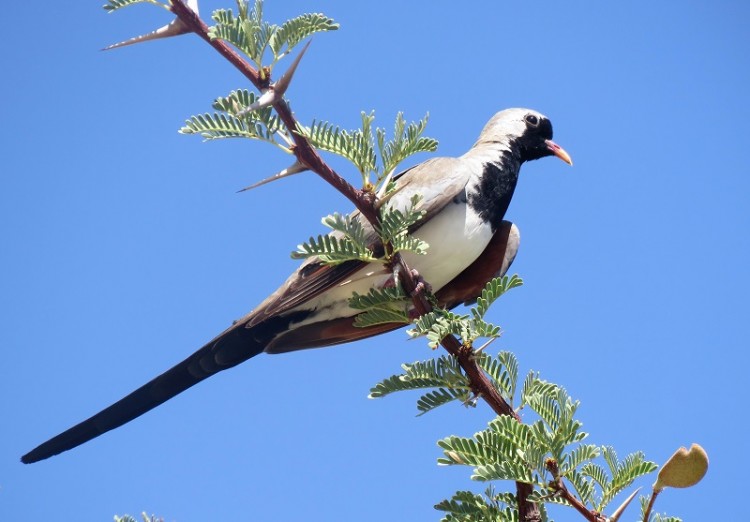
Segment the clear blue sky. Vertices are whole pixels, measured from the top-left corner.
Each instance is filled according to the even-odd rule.
[[[482,486],[468,481],[470,470],[437,468],[437,438],[480,431],[492,416],[486,405],[469,411],[455,405],[416,419],[413,395],[368,401],[368,388],[404,363],[433,355],[400,332],[352,345],[280,356],[262,356],[199,385],[147,415],[76,450],[30,467],[19,463],[20,454],[114,401],[192,352],[263,299],[297,264],[287,256],[297,243],[319,230],[320,215],[350,209],[346,201],[308,173],[241,195],[234,191],[285,167],[289,159],[268,145],[246,142],[208,143],[175,132],[189,115],[209,110],[213,98],[248,84],[202,41],[189,36],[103,53],[98,49],[168,22],[166,12],[140,5],[109,16],[94,2],[16,2],[5,5],[0,59],[4,113],[0,133],[3,163],[0,208],[2,238],[0,408],[4,426],[0,451],[0,521],[111,520],[112,514],[150,512],[178,522],[217,520],[438,520],[432,505],[459,489]],[[307,11],[322,11],[342,24],[340,32],[316,36],[289,94],[300,120],[327,119],[353,128],[362,110],[376,109],[379,123],[390,128],[397,110],[415,120],[430,111],[428,134],[440,139],[440,155],[463,154],[491,114],[505,107],[531,106],[552,118],[556,139],[576,160],[573,168],[550,159],[526,165],[508,217],[520,226],[523,244],[513,269],[527,280],[491,312],[507,333],[494,347],[515,351],[523,367],[562,384],[581,402],[580,415],[592,443],[613,444],[621,455],[640,449],[660,463],[678,447],[699,441],[712,458],[708,476],[695,489],[666,491],[657,507],[690,521],[712,520],[743,473],[741,462],[747,443],[746,385],[750,236],[750,210],[749,4],[745,2],[634,2],[600,5],[589,2],[368,2],[267,0],[266,13],[274,22]],[[201,2],[204,17],[230,1]]]

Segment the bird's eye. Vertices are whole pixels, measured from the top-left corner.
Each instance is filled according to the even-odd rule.
[[[539,121],[538,117],[532,114],[527,114],[524,119],[528,125],[536,127],[539,123]]]

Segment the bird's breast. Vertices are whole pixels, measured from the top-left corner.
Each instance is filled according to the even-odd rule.
[[[418,270],[421,276],[437,290],[454,278],[473,262],[480,255],[491,239],[492,235],[492,226],[463,201],[459,199],[458,201],[449,203],[443,210],[414,232],[415,236],[429,244],[426,255],[422,256],[406,252],[403,255],[409,266]]]

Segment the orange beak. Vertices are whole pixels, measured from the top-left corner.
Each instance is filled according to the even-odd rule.
[[[573,164],[572,160],[569,154],[561,147],[551,140],[545,140],[548,149],[557,157],[568,164],[572,166]]]

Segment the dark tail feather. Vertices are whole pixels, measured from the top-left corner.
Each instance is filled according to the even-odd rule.
[[[138,417],[203,380],[221,371],[232,367],[262,352],[265,347],[253,336],[253,329],[249,329],[241,324],[236,324],[207,344],[188,358],[112,405],[86,420],[45,442],[22,457],[21,462],[28,464],[43,460],[76,447]]]

